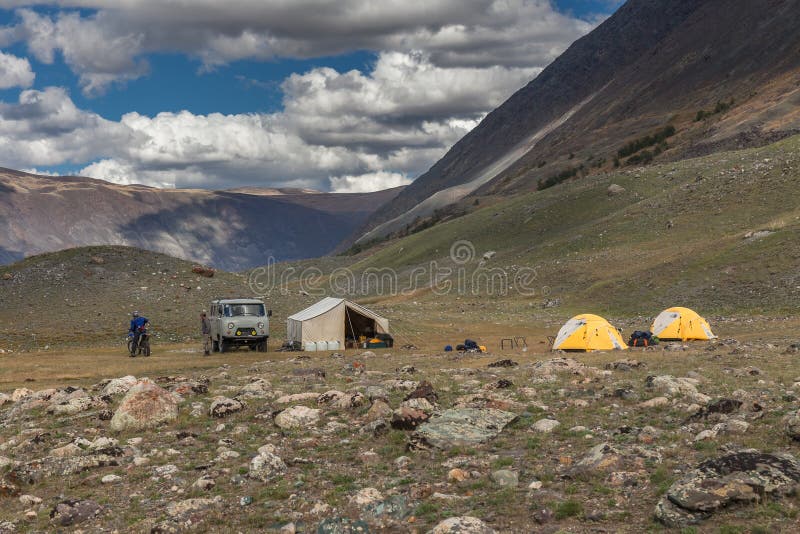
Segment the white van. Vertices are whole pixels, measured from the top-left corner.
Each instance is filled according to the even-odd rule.
[[[267,310],[263,301],[259,299],[225,299],[215,300],[211,302],[209,317],[211,328],[212,352],[227,352],[234,348],[245,346],[260,352],[266,352],[269,335],[269,318],[272,314],[271,310]]]

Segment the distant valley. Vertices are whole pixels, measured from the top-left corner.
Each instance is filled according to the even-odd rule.
[[[284,190],[249,188],[230,191],[166,190],[140,186],[121,186],[98,180],[79,177],[49,177],[0,168],[0,263],[10,263],[30,255],[86,245],[127,245],[154,251],[232,271],[242,270],[266,263],[268,259],[291,260],[325,255],[360,225],[380,206],[398,194],[398,189],[362,194],[337,194],[291,189]]]

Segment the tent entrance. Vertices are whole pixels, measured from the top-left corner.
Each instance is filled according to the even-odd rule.
[[[374,338],[377,333],[376,322],[375,320],[360,313],[348,307],[345,308],[344,328],[346,345],[349,343],[356,343]]]

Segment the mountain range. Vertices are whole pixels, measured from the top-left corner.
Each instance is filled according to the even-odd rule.
[[[366,223],[357,240],[364,244],[395,235],[455,203],[473,204],[475,198],[539,189],[560,181],[608,171],[619,165],[678,160],[729,149],[764,145],[800,131],[800,3],[795,0],[630,0],[593,31],[577,41],[540,74],[490,114],[443,157]],[[657,135],[671,126],[675,132],[661,140]]]
[[[398,193],[397,189],[365,194],[336,194],[290,189],[284,190],[251,188],[228,191],[168,190],[135,185],[123,186],[89,178],[40,176],[0,168],[0,262],[9,263],[29,255],[85,245],[126,245],[155,251],[228,270],[241,270],[266,263],[271,258],[278,261],[320,256],[327,254],[380,206]]]
[[[334,252],[365,250],[387,239],[407,235],[521,193],[544,189],[559,183],[657,163],[675,162],[728,150],[766,145],[800,132],[800,0],[629,0],[594,30],[576,42],[529,83],[491,113],[426,172],[407,187],[366,194],[334,194],[303,190],[243,188],[226,191],[162,190],[139,186],[121,186],[87,178],[38,176],[1,169],[0,173],[0,261],[7,263],[31,254],[84,245],[117,244],[144,248],[234,271],[265,263],[270,258],[285,260],[317,257]]]

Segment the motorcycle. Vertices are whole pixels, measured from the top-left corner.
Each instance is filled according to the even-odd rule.
[[[139,355],[149,357],[151,353],[150,344],[150,336],[146,328],[140,328],[139,333],[138,344],[133,333],[129,332],[127,340],[128,352],[131,358]]]

